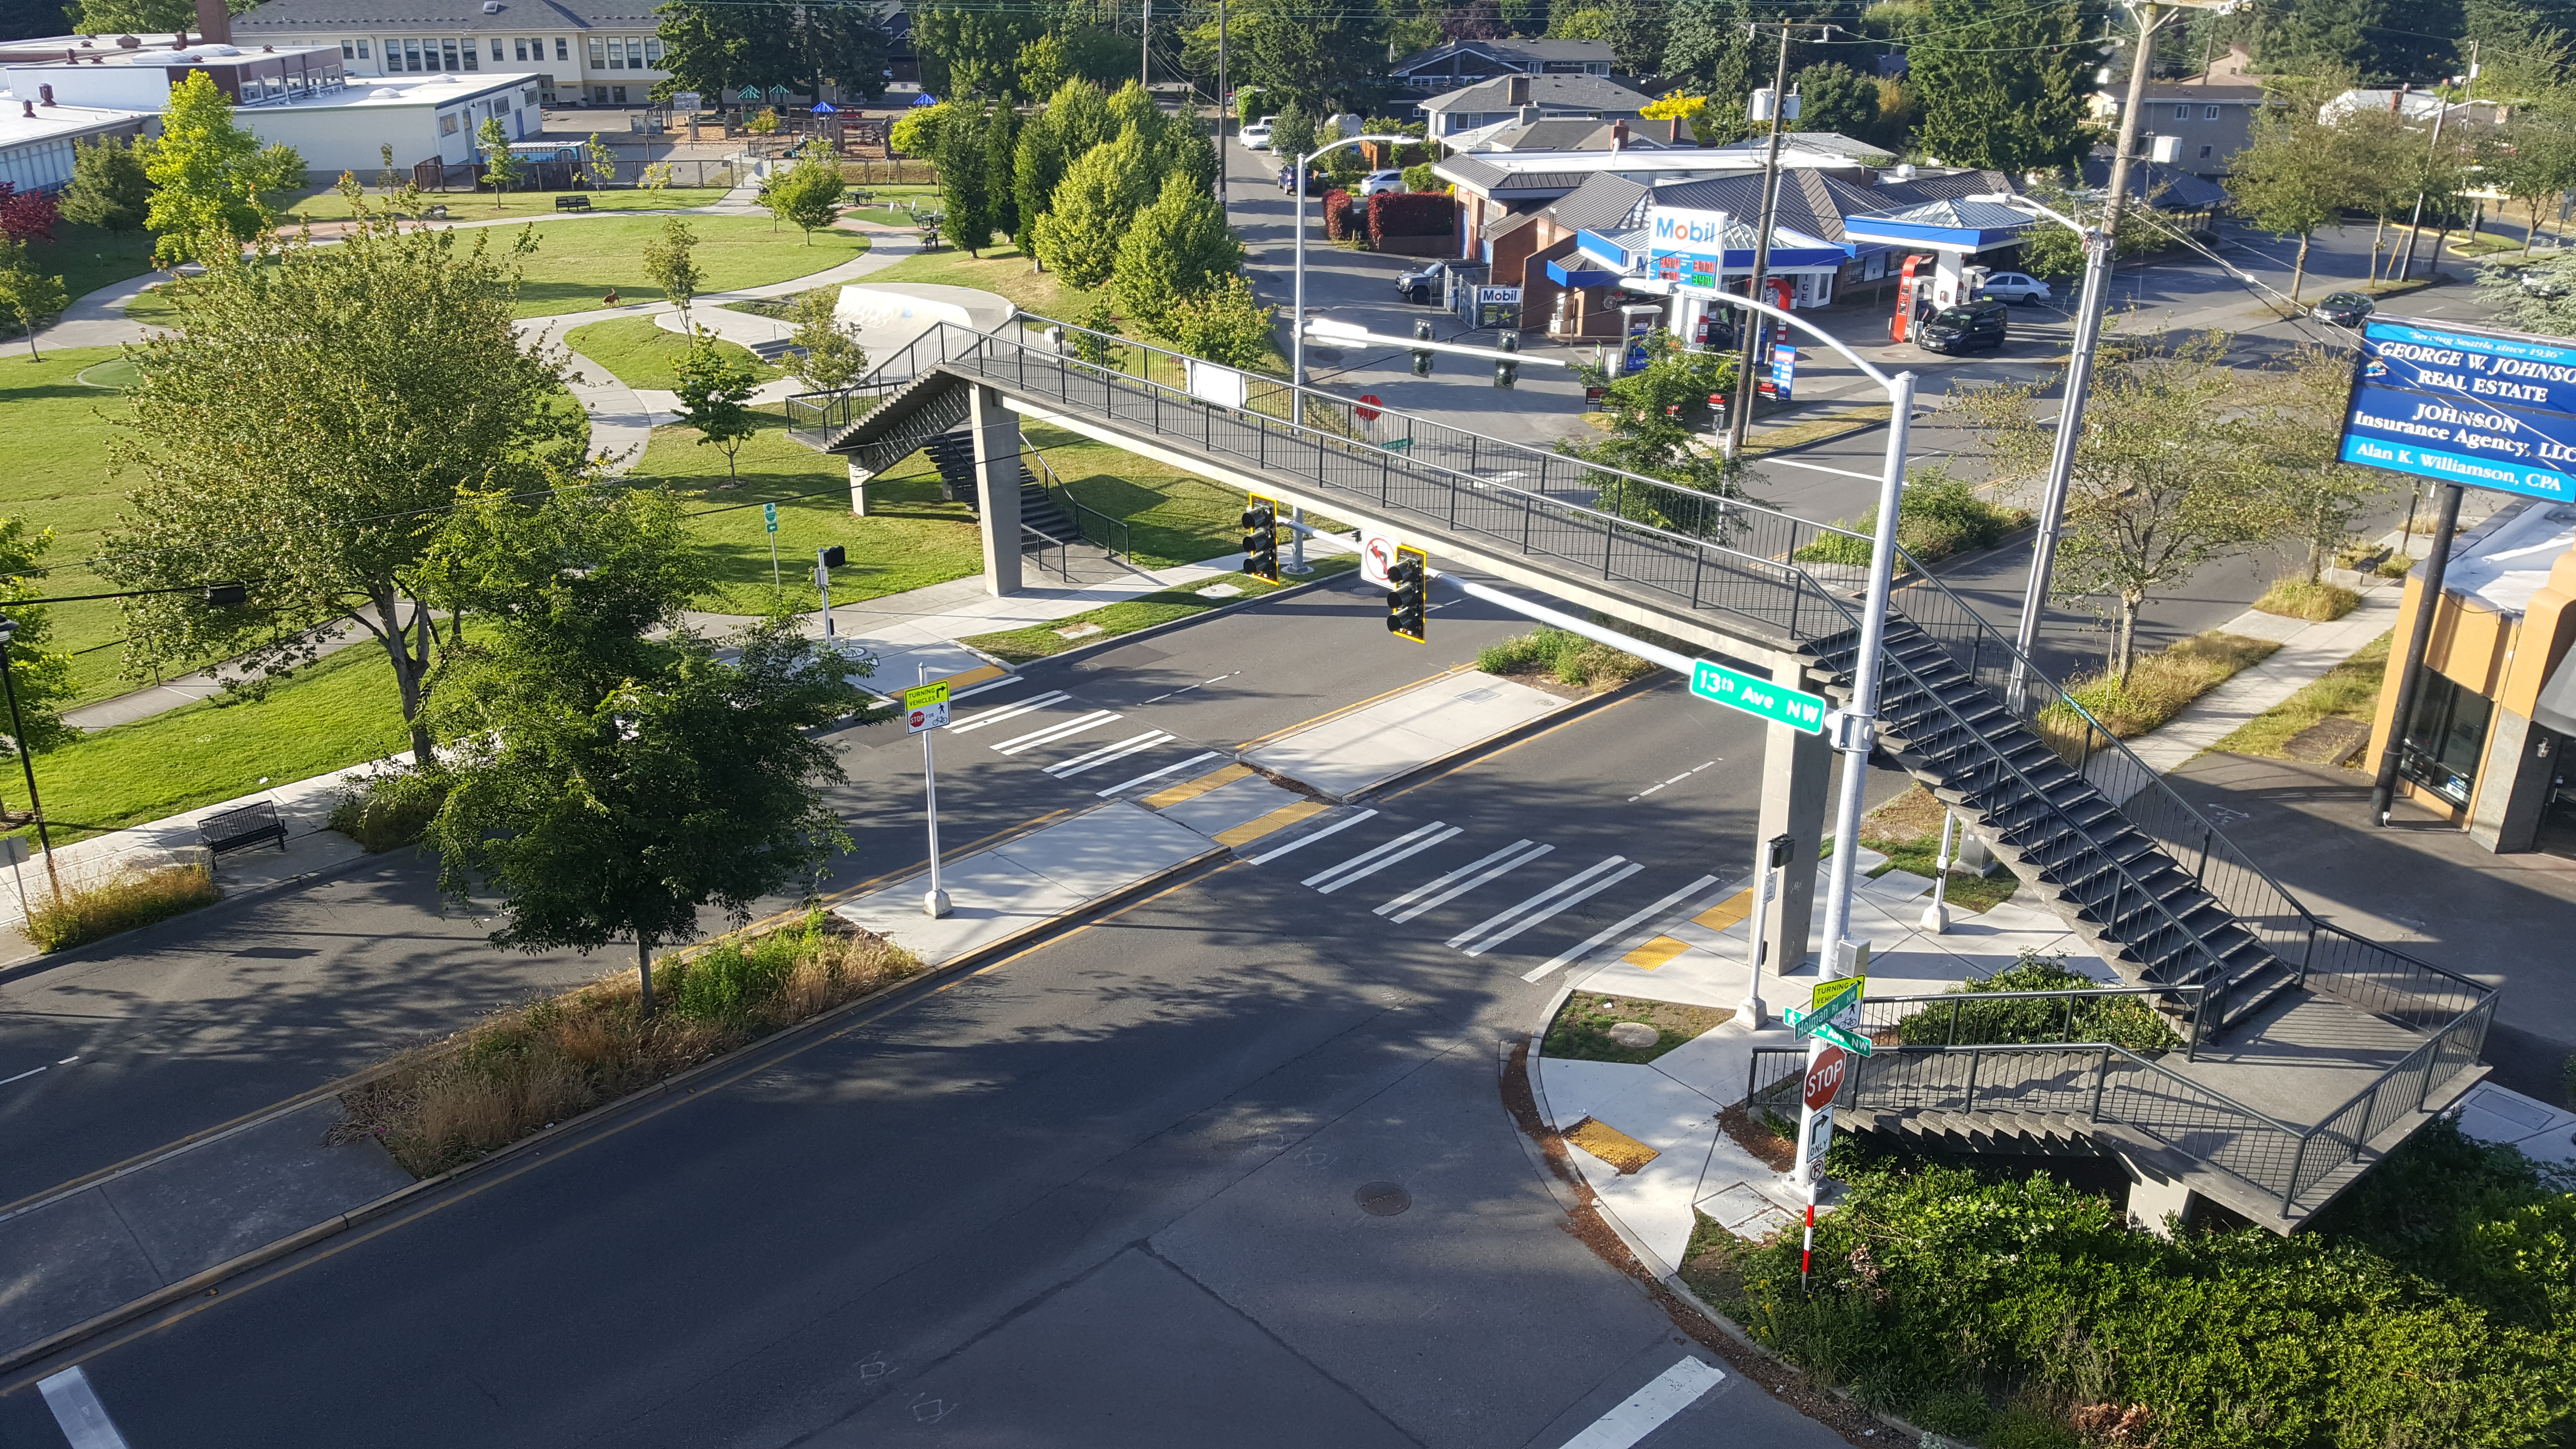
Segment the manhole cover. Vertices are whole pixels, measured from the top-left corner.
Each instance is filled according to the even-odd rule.
[[[1400,1185],[1388,1182],[1374,1182],[1361,1186],[1355,1193],[1355,1201],[1369,1215],[1389,1217],[1401,1214],[1409,1208],[1411,1199],[1408,1191]]]

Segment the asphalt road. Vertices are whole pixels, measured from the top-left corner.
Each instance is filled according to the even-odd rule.
[[[1559,1445],[1695,1349],[1640,1286],[1572,1236],[1499,1098],[1499,1048],[1536,1022],[1556,980],[1523,981],[1535,964],[1687,880],[1748,865],[1759,767],[1756,726],[1665,684],[1375,803],[1381,815],[1265,866],[1236,861],[792,1053],[537,1157],[88,1350],[83,1368],[131,1444],[418,1445],[1296,1444]],[[1656,1433],[1653,1446],[1841,1443],[1732,1372]],[[1466,927],[1612,854],[1645,867],[1627,882],[1478,957],[1444,944]],[[1188,657],[1205,678],[1231,646],[1222,623],[1095,655],[1070,684],[1103,701]],[[1548,857],[1400,924],[1376,908],[1405,890],[1524,837],[1555,847]],[[1463,830],[1441,847],[1330,896],[1300,883],[1319,869],[1435,820]],[[1422,652],[1330,620],[1294,634],[1348,657],[1418,660]],[[0,1400],[0,1444],[55,1442],[42,1402],[18,1380]],[[1215,733],[1269,717],[1244,697],[1186,704]],[[1392,1218],[1361,1212],[1356,1190],[1383,1181],[1404,1187],[1412,1207]],[[1037,776],[1044,761],[1015,757],[967,767],[981,776]],[[904,787],[872,785],[891,814]],[[1478,632],[1444,617],[1434,638]]]

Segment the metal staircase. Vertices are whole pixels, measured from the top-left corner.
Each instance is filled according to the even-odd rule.
[[[2055,1115],[2175,1174],[2211,1174],[2209,1193],[2285,1231],[2475,1081],[2493,990],[2317,919],[1935,576],[1903,556],[1883,648],[1882,741],[1899,762],[1978,829],[2016,872],[2204,1044],[2180,1067],[2098,1043],[1957,1045],[1886,1052],[1858,1079],[1894,1095],[1866,1106],[1871,1121],[1899,1130],[1925,1113]],[[883,466],[937,433],[924,420],[963,414],[969,387],[992,386],[1023,409],[1077,420],[1094,435],[1326,499],[1338,516],[1376,519],[1441,554],[1500,562],[1695,632],[1807,658],[1829,693],[1848,695],[1861,613],[1861,571],[1799,559],[1838,528],[1533,448],[1247,374],[1240,406],[1192,394],[1188,361],[1128,339],[1100,339],[1095,363],[1021,333],[985,334],[941,325],[887,361],[902,382],[869,411],[850,408],[828,446]]]

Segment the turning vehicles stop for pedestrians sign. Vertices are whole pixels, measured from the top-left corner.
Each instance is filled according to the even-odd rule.
[[[908,735],[948,726],[950,717],[950,684],[945,680],[903,690],[903,703]]]

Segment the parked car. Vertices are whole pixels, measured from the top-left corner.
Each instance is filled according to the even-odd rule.
[[[1451,271],[1458,263],[1443,260],[1431,262],[1420,268],[1399,274],[1395,282],[1400,295],[1404,300],[1417,305],[1441,305],[1445,297],[1447,281]]]
[[[1947,354],[2002,347],[2006,339],[2008,324],[2008,304],[1998,299],[1987,298],[1939,310],[1925,320],[1918,335],[1919,345],[1926,351]]]
[[[1276,116],[1266,116],[1240,129],[1239,138],[1247,149],[1258,151],[1271,150],[1273,129]]]
[[[1307,169],[1306,190],[1309,197],[1321,197],[1329,188],[1328,179],[1320,169],[1311,166]],[[1276,186],[1284,193],[1294,193],[1296,186],[1295,168],[1291,166],[1282,166],[1276,169],[1274,178]]]
[[[2052,300],[2052,290],[2048,282],[2017,272],[1999,272],[1989,276],[1981,289],[1981,297],[2013,303],[2037,303]]]
[[[2369,297],[2356,292],[2344,291],[2331,294],[2311,308],[2311,315],[2318,320],[2340,327],[2359,328],[2372,314],[2376,307]]]
[[[1383,193],[1402,193],[1405,189],[1402,172],[1395,169],[1372,171],[1362,181],[1359,194],[1364,198]]]

